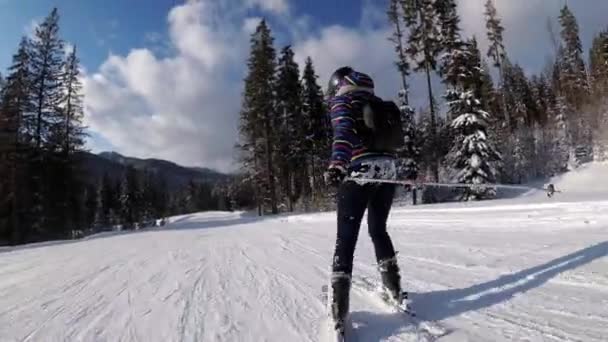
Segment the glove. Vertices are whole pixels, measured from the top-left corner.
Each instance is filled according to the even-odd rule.
[[[333,187],[338,187],[343,181],[346,177],[346,171],[344,168],[337,166],[330,166],[330,167],[324,174],[324,179],[326,184]]]

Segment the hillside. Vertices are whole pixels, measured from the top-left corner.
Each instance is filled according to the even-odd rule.
[[[191,181],[199,183],[214,183],[227,180],[232,176],[212,170],[204,168],[194,168],[181,166],[169,161],[154,159],[141,159],[124,156],[114,152],[104,152],[99,154],[85,153],[80,154],[82,161],[91,181],[95,182],[99,179],[106,173],[114,180],[120,179],[123,175],[126,167],[133,167],[141,171],[147,171],[165,177],[170,188],[180,188]]]

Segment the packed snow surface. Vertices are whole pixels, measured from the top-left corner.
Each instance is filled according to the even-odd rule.
[[[25,246],[0,251],[0,341],[320,341],[327,318],[320,290],[327,282],[335,232],[335,213],[258,218],[240,213],[204,213],[173,218],[166,229],[98,237],[76,242]],[[371,244],[363,226],[355,258],[354,285],[351,300],[352,335],[360,341],[608,341],[608,192],[596,191],[585,200],[585,178],[606,189],[607,165],[598,164],[554,181],[564,192],[550,199],[540,193],[516,199],[470,204],[395,208],[388,225],[398,251],[404,284],[420,317],[418,322],[410,322],[387,308],[358,284],[378,280]],[[422,332],[424,321],[443,328],[443,333]]]

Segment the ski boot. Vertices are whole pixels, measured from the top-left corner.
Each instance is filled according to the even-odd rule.
[[[334,326],[335,331],[344,336],[346,320],[349,312],[349,298],[351,283],[351,275],[345,273],[339,272],[337,273],[333,273],[331,279],[331,302],[330,311]]]
[[[402,311],[406,312],[410,312],[408,305],[408,296],[407,292],[402,291],[400,272],[396,256],[379,262],[379,269],[382,281],[382,292],[384,293],[385,301]]]

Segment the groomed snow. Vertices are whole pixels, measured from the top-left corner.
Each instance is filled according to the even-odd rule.
[[[173,218],[167,229],[112,236],[102,236],[73,243],[28,246],[0,251],[0,341],[319,341],[325,317],[320,288],[327,282],[335,229],[334,213],[291,216],[261,219],[240,213],[204,213]],[[389,222],[403,272],[404,281],[422,320],[436,321],[448,334],[434,337],[392,313],[355,284],[351,307],[356,341],[608,341],[608,165],[594,164],[555,180],[557,187],[566,191],[549,200],[541,193],[513,200],[394,209]],[[356,255],[355,280],[377,279],[372,247],[363,227]]]

